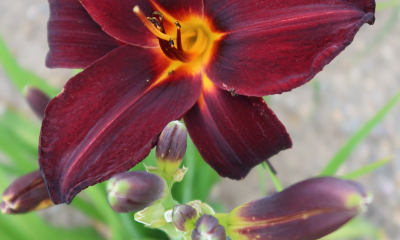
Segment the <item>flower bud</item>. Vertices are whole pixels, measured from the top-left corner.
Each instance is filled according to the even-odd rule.
[[[50,98],[43,92],[39,89],[34,87],[26,86],[24,90],[24,94],[27,101],[29,105],[32,109],[37,115],[40,119],[43,119],[46,106],[47,106],[50,100]]]
[[[186,151],[187,143],[187,130],[185,126],[178,121],[173,121],[168,124],[164,129],[161,134],[157,143],[156,150],[156,160],[157,166],[161,174],[166,177],[172,177],[175,172],[179,167]]]
[[[108,202],[115,212],[132,212],[141,210],[149,206],[153,205],[156,201],[164,199],[168,196],[168,188],[164,179],[157,175],[151,173],[139,171],[132,172],[127,172],[119,174],[110,179],[107,186]]]
[[[6,214],[25,213],[30,211],[42,209],[47,208],[54,205],[50,198],[43,178],[40,171],[38,170],[21,177],[15,180],[4,192],[2,196],[2,201],[0,207],[2,213]]]
[[[196,228],[192,231],[192,240],[226,240],[226,234],[225,230],[223,226],[219,225],[218,219],[210,215],[204,214],[204,215],[200,217],[197,221],[195,225]]]
[[[372,200],[363,187],[358,183],[331,177],[321,177],[307,180],[296,184],[280,192],[264,198],[256,200],[238,207],[231,212],[227,218],[227,233],[232,240],[241,239],[266,239],[283,240],[290,239],[303,240],[318,239],[334,231],[364,210],[367,204]]]
[[[198,217],[199,216],[197,210],[192,207],[187,205],[181,204],[182,205],[178,205],[174,206],[172,213],[172,221],[176,228],[184,232],[190,231],[195,228],[195,223]]]

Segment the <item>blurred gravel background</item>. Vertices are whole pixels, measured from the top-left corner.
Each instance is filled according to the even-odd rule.
[[[400,88],[400,36],[399,9],[388,9],[377,12],[376,16],[377,20],[374,26],[364,25],[351,45],[309,83],[290,92],[269,97],[270,106],[285,125],[293,140],[293,148],[285,151],[271,159],[281,181],[286,186],[303,179],[317,175],[342,144],[386,103]],[[359,146],[339,173],[345,173],[387,156],[394,155],[394,160],[386,166],[358,180],[374,192],[375,199],[365,217],[376,226],[383,228],[389,239],[400,239],[400,163],[400,105],[398,104]],[[55,86],[61,87],[72,75],[72,71],[61,69],[52,70],[45,67],[44,62],[48,49],[46,37],[46,25],[49,12],[47,0],[0,0],[0,32],[7,44],[21,65],[46,79]],[[212,191],[212,199],[223,202],[228,211],[238,205],[262,196],[255,169],[245,180],[238,182],[225,179]],[[36,121],[28,106],[0,68],[0,110],[6,106],[23,110]],[[74,213],[62,221],[79,223]],[[272,184],[268,181],[268,189],[273,190]]]

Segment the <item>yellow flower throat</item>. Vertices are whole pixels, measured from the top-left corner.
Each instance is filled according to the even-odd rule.
[[[154,35],[158,37],[161,49],[168,58],[174,61],[178,61],[184,63],[189,63],[192,67],[201,65],[204,61],[208,61],[211,54],[213,42],[217,40],[224,34],[219,34],[211,31],[210,25],[204,20],[197,17],[192,17],[188,20],[180,22],[176,21],[171,15],[163,14],[158,11],[153,12],[152,17],[146,17],[137,5],[133,10],[133,11],[142,22]],[[165,22],[170,23],[174,23],[176,34],[166,34]],[[167,29],[171,31],[175,29]]]

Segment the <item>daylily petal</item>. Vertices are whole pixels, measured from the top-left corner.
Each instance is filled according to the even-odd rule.
[[[49,0],[50,8],[50,17],[48,23],[48,41],[50,50],[46,59],[46,66],[50,68],[85,68],[92,63],[118,47],[125,44],[110,36],[102,30],[100,26],[93,20],[78,0]]]
[[[222,176],[234,179],[239,179],[244,178],[253,167],[266,160],[280,151],[291,147],[292,143],[288,133],[283,125],[272,111],[268,107],[262,98],[241,96],[232,96],[229,92],[222,90],[214,85],[205,77],[203,84],[203,88],[201,97],[191,110],[185,115],[184,119],[189,133],[204,160]]]
[[[213,57],[204,70],[212,81],[221,88],[228,90],[234,88],[236,93],[251,96],[259,96],[280,93],[290,90],[307,82],[315,76],[318,72],[351,43],[355,35],[364,23],[373,24],[375,4],[373,0],[348,1],[338,0],[292,0],[288,1],[274,0],[263,3],[257,1],[205,0],[205,17],[212,21],[216,29],[227,33],[213,50]]]
[[[164,56],[160,49],[149,49],[126,45],[113,51],[87,68],[81,73],[69,80],[62,93],[53,99],[46,108],[40,136],[39,163],[53,201],[57,204],[62,203],[70,203],[75,195],[83,189],[89,186],[108,179],[114,174],[126,171],[146,157],[157,140],[158,135],[169,122],[180,118],[194,105],[200,94],[202,85],[201,76],[186,72],[185,69],[175,69],[174,74],[168,74],[171,62]]]
[[[147,47],[159,47],[159,41],[143,24],[133,12],[134,6],[139,6],[141,10],[146,16],[150,16],[155,11],[159,11],[170,14],[176,13],[176,20],[183,20],[190,16],[188,15],[193,13],[202,15],[203,7],[202,1],[189,0],[191,1],[165,0],[152,1],[150,0],[116,0],[112,1],[106,0],[80,0],[83,5],[96,22],[101,25],[102,29],[114,37],[122,41],[133,45]]]

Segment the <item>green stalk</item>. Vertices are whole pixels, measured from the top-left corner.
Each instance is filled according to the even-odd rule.
[[[280,182],[277,177],[273,172],[269,165],[265,162],[263,162],[262,165],[267,172],[271,179],[275,187],[277,192],[279,192],[283,190],[283,188]]]

